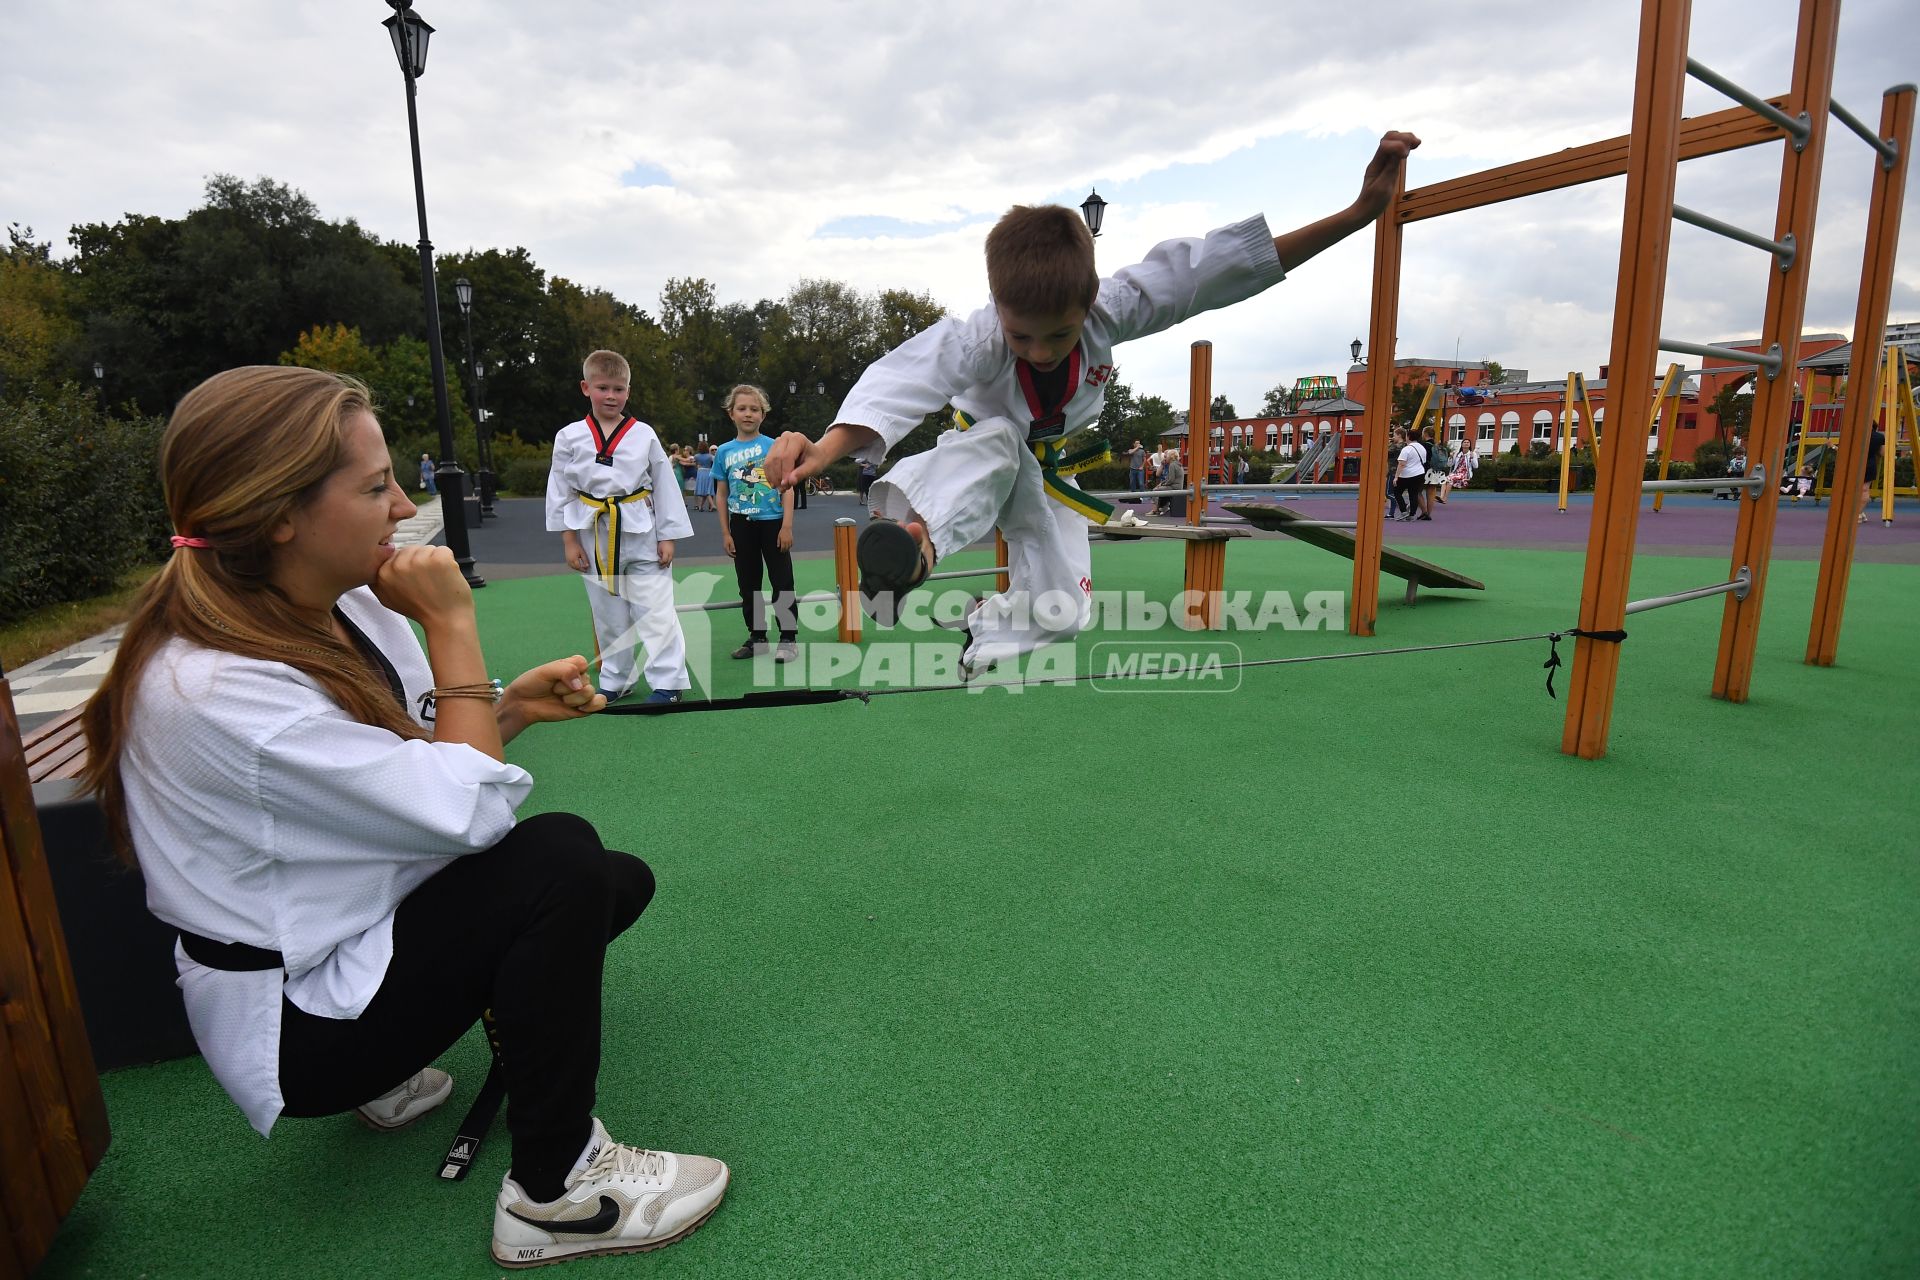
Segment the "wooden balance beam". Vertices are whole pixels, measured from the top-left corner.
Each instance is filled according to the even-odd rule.
[[[1185,542],[1184,593],[1174,621],[1185,629],[1218,629],[1220,624],[1226,541],[1249,536],[1247,530],[1228,526],[1161,525],[1129,526],[1109,524],[1090,527],[1090,536],[1099,539],[1120,540],[1167,539]]]
[[[1351,560],[1355,557],[1356,537],[1350,530],[1304,526],[1300,523],[1311,518],[1289,508],[1269,503],[1224,503],[1223,508],[1261,529],[1282,533]],[[1390,548],[1381,547],[1381,570],[1407,581],[1406,601],[1413,604],[1419,587],[1472,590],[1485,590],[1485,583]]]

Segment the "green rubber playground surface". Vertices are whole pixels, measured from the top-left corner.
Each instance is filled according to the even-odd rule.
[[[723,1209],[691,1239],[656,1254],[564,1264],[582,1276],[1911,1276],[1920,1270],[1920,866],[1914,783],[1920,776],[1920,582],[1911,566],[1856,564],[1838,668],[1802,665],[1815,564],[1775,563],[1749,704],[1708,697],[1721,603],[1708,600],[1629,618],[1608,758],[1584,763],[1558,753],[1564,704],[1545,695],[1545,641],[1250,670],[1220,679],[940,693],[732,714],[614,717],[531,731],[510,750],[539,780],[528,810],[576,809],[657,869],[660,896],[608,956],[600,1113],[616,1138],[723,1157],[736,1177]],[[346,1118],[286,1122],[261,1142],[194,1058],[106,1077],[114,1139],[41,1277],[487,1276],[492,1200],[509,1158],[502,1124],[467,1183],[439,1183],[436,1166],[485,1064],[473,1035],[442,1060],[457,1077],[454,1103],[403,1134],[373,1135]],[[1107,632],[1081,638],[1073,658],[1083,672],[1112,652],[1194,653],[1229,642],[1253,660],[1528,635],[1574,624],[1579,554],[1435,547],[1432,558],[1489,586],[1404,607],[1389,581],[1374,640],[1321,630]],[[490,659],[502,674],[588,642],[580,585],[561,577],[494,583],[480,597]],[[1303,544],[1251,540],[1228,551],[1230,589],[1344,592],[1350,565]],[[1167,599],[1180,587],[1179,547],[1095,545],[1095,586]],[[1641,557],[1632,594],[1646,597],[1724,580],[1726,560]],[[745,692],[737,614],[689,637],[713,648],[716,693]],[[802,563],[802,590],[826,586],[826,562]]]

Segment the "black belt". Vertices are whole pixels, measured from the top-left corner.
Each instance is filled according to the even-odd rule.
[[[183,929],[179,931],[179,938],[183,949],[191,959],[207,967],[230,972],[251,972],[286,968],[283,953],[236,942],[221,943]]]
[[[481,1020],[491,1049],[491,1061],[487,1077],[459,1128],[440,1167],[439,1177],[450,1180],[462,1180],[473,1163],[505,1093],[499,1037],[491,1009],[483,1011]],[[182,929],[178,932],[182,948],[192,960],[209,968],[231,972],[254,972],[286,969],[283,953],[236,942],[222,943]]]

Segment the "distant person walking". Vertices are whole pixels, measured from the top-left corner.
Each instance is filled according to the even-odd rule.
[[[715,510],[713,465],[714,459],[712,447],[708,446],[700,451],[695,460],[695,486],[696,510],[706,511]]]
[[[422,453],[419,466],[420,489],[431,496],[437,495],[437,487],[433,464],[430,454]]]
[[[1128,453],[1128,491],[1139,492],[1145,488],[1145,478],[1144,473],[1146,452],[1140,440],[1135,439]]]

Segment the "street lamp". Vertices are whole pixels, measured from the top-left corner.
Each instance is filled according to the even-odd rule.
[[[497,489],[492,459],[490,413],[485,407],[484,392],[485,363],[475,359],[473,366],[476,425],[476,443],[479,453],[478,481],[480,513],[483,518],[495,515],[493,504]]]
[[[1363,364],[1362,356],[1363,344],[1361,339],[1357,337],[1350,343],[1351,363],[1355,365]]]
[[[465,363],[472,372],[471,396],[476,432],[476,446],[479,452],[477,477],[480,515],[482,519],[494,515],[493,502],[495,487],[490,458],[490,442],[483,402],[483,366],[474,357],[471,318],[474,290],[470,281],[463,277],[456,279],[454,289],[457,306],[463,320]]]
[[[816,382],[816,396],[824,396],[826,391],[824,382]]]
[[[455,455],[435,283],[432,249],[428,234],[423,175],[417,124],[416,83],[424,71],[429,39],[434,29],[413,11],[412,0],[387,0],[395,13],[381,24],[387,28],[405,80],[410,147],[420,236],[419,249],[431,371],[433,380],[441,450],[436,479],[447,516],[444,522],[446,541],[470,587],[483,587],[486,582],[474,573],[465,519],[464,500],[464,476]]]
[[[1080,206],[1084,219],[1093,238],[1100,236],[1104,217],[1104,211],[1108,203],[1098,195],[1097,190],[1092,190],[1087,198]]]

